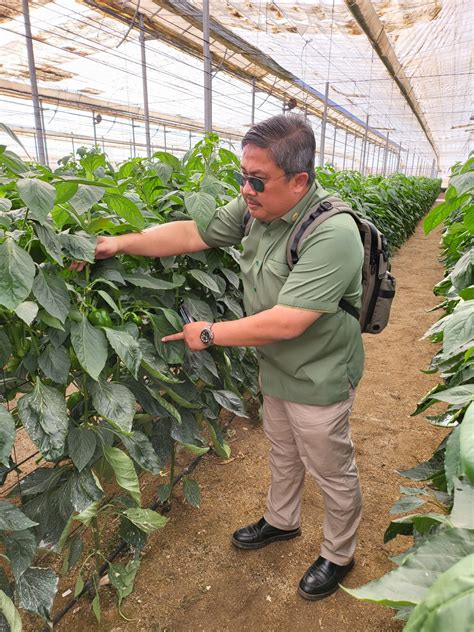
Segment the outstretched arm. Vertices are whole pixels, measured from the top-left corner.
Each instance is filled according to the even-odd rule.
[[[178,255],[208,249],[209,247],[202,239],[194,221],[176,221],[150,228],[142,232],[113,236],[98,236],[95,255],[96,259],[106,259],[120,253],[122,254],[158,257]],[[85,266],[85,262],[72,262],[71,267],[80,271]]]

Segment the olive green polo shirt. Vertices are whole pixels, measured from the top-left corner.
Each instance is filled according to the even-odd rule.
[[[286,252],[288,240],[298,219],[328,194],[316,182],[301,200],[282,217],[267,223],[254,219],[248,235],[244,237],[243,219],[247,208],[242,196],[217,209],[205,230],[199,230],[202,239],[211,247],[222,247],[242,243],[243,250],[240,261],[244,293],[244,307],[248,316],[279,305],[322,312],[322,316],[297,338],[277,342],[257,348],[260,367],[261,387],[264,394],[299,403],[314,405],[328,405],[348,399],[350,385],[356,386],[362,375],[364,357],[360,326],[356,319],[337,306],[342,297],[360,309],[362,291],[361,280],[363,249],[358,229],[353,219],[347,213],[333,216],[320,225],[300,246],[299,259],[293,270],[289,271]]]

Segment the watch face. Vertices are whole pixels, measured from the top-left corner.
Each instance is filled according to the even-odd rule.
[[[203,344],[209,345],[212,341],[213,338],[211,330],[208,328],[206,328],[202,330],[200,334],[200,338]]]

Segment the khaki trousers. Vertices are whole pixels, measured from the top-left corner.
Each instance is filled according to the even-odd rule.
[[[353,388],[348,400],[327,406],[304,405],[268,396],[264,397],[263,421],[264,431],[271,444],[269,459],[271,474],[271,484],[268,494],[265,518],[272,526],[282,529],[294,529],[300,526],[301,501],[306,470],[312,475],[321,489],[324,498],[325,512],[323,529],[324,539],[321,545],[321,555],[332,562],[342,565],[349,563],[353,557],[356,544],[356,535],[362,512],[362,502],[354,451],[349,425],[349,418],[355,393]]]

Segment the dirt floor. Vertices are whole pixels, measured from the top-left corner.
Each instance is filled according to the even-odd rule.
[[[392,619],[393,610],[360,603],[342,591],[321,602],[307,602],[297,595],[296,588],[301,576],[318,555],[323,509],[321,496],[313,481],[307,479],[303,509],[303,536],[287,543],[276,543],[258,551],[239,551],[230,544],[229,537],[234,530],[261,517],[264,510],[269,474],[267,466],[268,445],[258,419],[243,419],[233,422],[230,441],[233,457],[225,463],[215,457],[206,457],[193,475],[202,488],[201,509],[193,509],[183,501],[179,489],[166,528],[152,537],[145,549],[134,593],[123,603],[123,610],[130,621],[119,618],[111,588],[103,587],[101,631],[192,632],[292,631],[323,630],[329,632],[388,632],[402,629],[402,623]],[[439,316],[439,312],[427,312],[438,302],[432,293],[433,285],[442,278],[443,269],[438,260],[440,235],[435,232],[426,238],[421,226],[394,258],[392,267],[398,283],[390,326],[379,336],[365,336],[366,370],[358,391],[352,419],[352,427],[363,491],[365,512],[361,527],[355,570],[344,580],[348,587],[357,587],[395,567],[388,557],[409,546],[409,540],[400,538],[384,546],[383,535],[389,521],[389,508],[399,496],[399,486],[408,483],[396,473],[427,459],[445,434],[444,430],[430,426],[422,417],[409,418],[417,402],[437,381],[437,376],[422,374],[434,352],[433,344],[419,339]],[[83,598],[62,620],[55,629],[62,632],[97,630],[88,600]],[[68,601],[59,597],[57,607]]]

